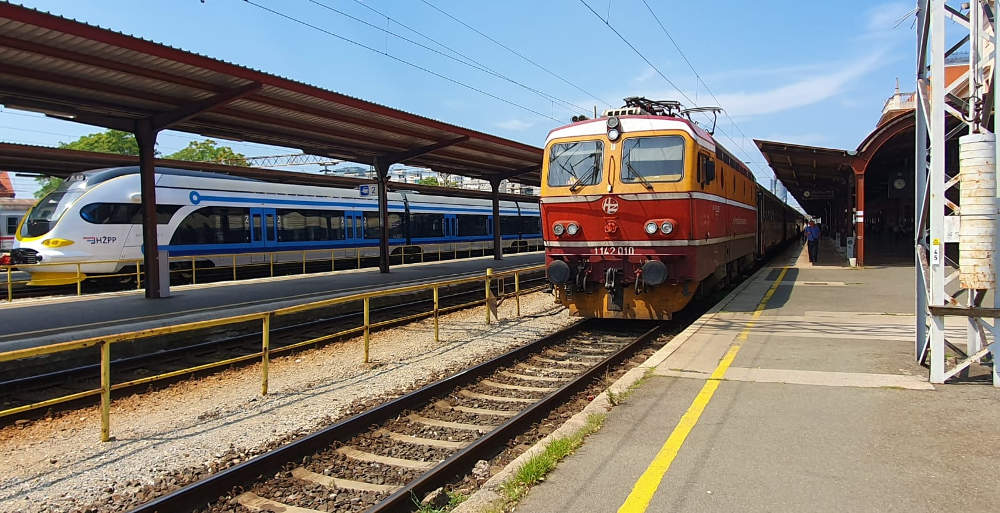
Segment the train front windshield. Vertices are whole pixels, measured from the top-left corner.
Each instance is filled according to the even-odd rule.
[[[51,230],[62,215],[76,199],[80,197],[84,191],[75,181],[66,180],[56,189],[47,195],[32,208],[22,226],[20,236],[25,237],[35,237],[43,235]]]
[[[679,136],[656,136],[654,137],[642,137],[625,139],[623,151],[621,180],[626,183],[633,183],[637,181],[669,182],[683,179],[684,163],[684,138]]]

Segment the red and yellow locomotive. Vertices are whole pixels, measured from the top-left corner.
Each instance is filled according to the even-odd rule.
[[[577,122],[551,131],[547,139],[543,167],[541,207],[548,276],[563,303],[576,315],[604,318],[667,319],[684,307],[701,287],[724,282],[750,268],[764,245],[758,220],[758,187],[749,169],[716,142],[711,134],[683,116],[677,102],[655,102],[640,98],[628,98],[624,108],[607,112],[605,117]]]

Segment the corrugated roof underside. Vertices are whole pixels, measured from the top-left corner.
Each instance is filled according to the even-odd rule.
[[[16,106],[17,100],[71,108],[73,112],[109,115],[119,118],[134,119],[164,112],[258,81],[263,86],[255,92],[195,116],[170,128],[204,135],[298,148],[308,152],[369,163],[375,155],[400,152],[466,136],[470,139],[408,160],[410,164],[427,166],[443,172],[488,177],[541,165],[541,149],[422,117],[220,61],[206,61],[204,57],[135,38],[122,43],[131,48],[103,42],[124,35],[102,29],[100,40],[3,18],[3,12],[26,8],[0,3],[0,97]],[[75,28],[94,28],[74,21],[56,18],[59,23]],[[537,170],[520,177],[525,183],[538,183]],[[132,48],[151,45],[146,53]],[[213,69],[192,63],[207,62]]]

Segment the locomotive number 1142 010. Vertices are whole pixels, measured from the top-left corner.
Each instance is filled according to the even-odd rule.
[[[635,255],[635,248],[630,246],[602,246],[593,248],[594,254],[603,255]]]

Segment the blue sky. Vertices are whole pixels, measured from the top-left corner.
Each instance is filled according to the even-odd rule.
[[[597,16],[579,0],[522,1],[396,0],[252,0],[278,11],[510,101],[501,101],[311,28],[277,16],[241,0],[22,1],[32,7],[266,71],[386,105],[538,146],[551,128],[567,123],[573,114],[619,106],[623,96],[691,99],[702,105],[721,103],[729,115],[720,119],[719,141],[752,166],[761,181],[769,184],[772,174],[751,140],[756,138],[853,149],[873,127],[898,77],[904,90],[914,89],[914,34],[911,2],[844,0],[829,2],[723,0],[714,2],[646,0],[713,94],[697,78],[640,0],[587,0]],[[0,141],[54,145],[97,130],[91,127],[0,108]],[[170,154],[198,136],[166,132],[159,139],[159,151]],[[445,16],[434,5],[553,72],[555,77]],[[249,156],[289,152],[259,144],[223,142]],[[674,84],[670,84],[620,40],[603,21],[610,13],[609,22]],[[30,195],[33,179],[15,177],[19,195]],[[397,33],[441,52],[437,54],[377,29]],[[371,24],[366,25],[325,8],[319,2]],[[494,76],[462,63],[466,59],[492,71]]]

